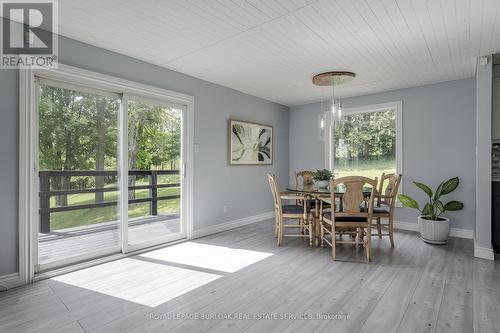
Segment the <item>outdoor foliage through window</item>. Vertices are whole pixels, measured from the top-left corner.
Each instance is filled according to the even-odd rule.
[[[118,148],[118,114],[120,101],[116,98],[87,93],[45,85],[41,85],[38,108],[39,124],[39,169],[47,171],[58,170],[117,170]],[[142,103],[129,102],[129,170],[163,170],[178,169],[181,150],[181,111],[167,106],[154,106]],[[97,223],[118,220],[117,207],[116,206],[94,208],[52,213],[50,221],[52,229],[61,229]],[[117,176],[70,176],[51,177],[50,190],[60,190],[117,187]],[[51,198],[50,207],[87,204],[118,200],[118,191],[106,191],[107,192],[57,195]],[[158,210],[162,213],[180,212],[180,199],[159,201]],[[129,218],[148,215],[148,203],[137,206],[129,211]],[[180,193],[180,187],[158,189],[158,196],[176,195]],[[179,175],[159,176],[158,183],[179,183]],[[149,197],[148,189],[135,191],[130,197],[137,198]],[[132,179],[132,185],[140,185],[147,184],[149,180],[144,178]]]
[[[333,140],[334,138],[334,168],[336,177],[341,177],[355,175],[360,175],[372,178],[377,177],[379,178],[383,172],[388,173],[396,172],[396,110],[383,111],[348,114],[335,121]]]

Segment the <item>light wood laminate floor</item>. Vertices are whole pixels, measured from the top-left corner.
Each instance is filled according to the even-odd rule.
[[[39,264],[44,264],[60,260],[69,258],[73,256],[103,250],[118,244],[119,238],[119,221],[107,222],[71,228],[55,230],[48,233],[40,233],[38,238],[39,244],[38,252],[39,260]],[[180,232],[180,227],[181,223],[178,214],[171,214],[167,215],[150,216],[131,219],[129,222],[129,241],[131,244],[138,243],[150,240],[152,236],[159,237]]]
[[[433,246],[423,243],[414,232],[396,232],[396,248],[391,250],[387,239],[373,238],[373,263],[365,262],[364,251],[348,245],[338,247],[338,258],[345,261],[332,262],[329,248],[310,248],[304,239],[285,239],[284,247],[276,248],[272,220],[251,225],[97,266],[0,293],[0,332],[232,332],[498,332],[500,325],[500,267],[497,263],[473,258],[473,241],[454,238],[446,246]]]

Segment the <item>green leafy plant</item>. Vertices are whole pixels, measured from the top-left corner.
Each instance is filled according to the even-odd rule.
[[[323,170],[318,170],[314,173],[313,178],[316,181],[329,181],[331,178],[332,180],[333,175],[331,171],[327,169],[321,169]]]
[[[444,220],[441,216],[445,211],[457,211],[463,209],[464,205],[463,203],[456,200],[450,201],[445,204],[441,201],[442,196],[446,195],[454,191],[459,185],[459,177],[454,177],[440,184],[434,194],[431,188],[424,184],[417,182],[413,182],[416,186],[425,192],[429,198],[429,202],[421,209],[416,201],[410,197],[400,193],[398,197],[401,203],[408,208],[413,208],[419,210],[424,218],[435,221]]]

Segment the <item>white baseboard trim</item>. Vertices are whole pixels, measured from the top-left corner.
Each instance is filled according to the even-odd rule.
[[[209,235],[225,231],[232,229],[250,224],[255,223],[274,218],[274,211],[264,213],[260,214],[235,220],[227,222],[221,223],[195,230],[194,229],[193,238],[198,238]]]
[[[393,225],[395,229],[411,231],[418,231],[418,224],[416,223],[405,222],[399,221],[395,221],[394,220]]]
[[[450,228],[450,236],[452,237],[469,239],[473,239],[474,237],[474,231],[472,230],[462,229],[454,228]]]
[[[478,246],[474,246],[474,257],[490,260],[495,260],[493,249],[489,248],[482,247]]]
[[[0,276],[0,291],[8,290],[9,289],[20,286],[24,283],[23,282],[18,272],[6,275]]]
[[[450,228],[450,237],[462,238],[469,239],[473,239],[474,232],[471,230],[455,228]],[[402,230],[415,231],[419,231],[417,223],[406,222],[398,221],[394,221],[394,228]]]

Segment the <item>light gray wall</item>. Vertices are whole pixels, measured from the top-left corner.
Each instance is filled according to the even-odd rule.
[[[287,182],[289,162],[288,150],[288,107],[277,104],[230,89],[99,48],[61,37],[59,41],[59,56],[62,63],[191,95],[195,97],[195,143],[199,143],[199,152],[195,153],[194,188],[194,224],[197,229],[262,213],[272,211],[272,199],[265,175],[268,171],[275,173],[283,187]],[[0,95],[2,120],[0,124],[0,221],[0,276],[18,271],[17,245],[18,145],[18,73],[14,70],[0,70]],[[229,166],[227,162],[227,122],[229,118],[251,121],[274,126],[274,162],[272,166]],[[223,205],[228,205],[227,213],[223,213]]]
[[[443,180],[456,176],[460,177],[461,185],[450,197],[465,202],[465,209],[459,212],[450,212],[446,214],[452,219],[452,227],[473,230],[475,218],[475,103],[474,89],[475,79],[470,79],[452,81],[419,87],[391,91],[383,93],[345,99],[342,102],[345,108],[403,100],[403,178],[404,192],[422,202],[425,198],[425,194],[415,188],[411,181],[420,181],[428,184],[435,188]],[[317,103],[290,108],[290,180],[291,182],[295,170],[324,168],[325,164],[324,144],[318,140],[318,116],[321,106]],[[416,223],[417,211],[398,207],[395,220]]]
[[[476,159],[476,170],[475,174],[477,186],[476,187],[476,207],[475,246],[492,249],[491,236],[491,143],[492,105],[492,60],[489,55],[487,65],[483,66],[477,64],[477,69],[475,85],[476,95],[476,117],[475,121],[477,146]]]

